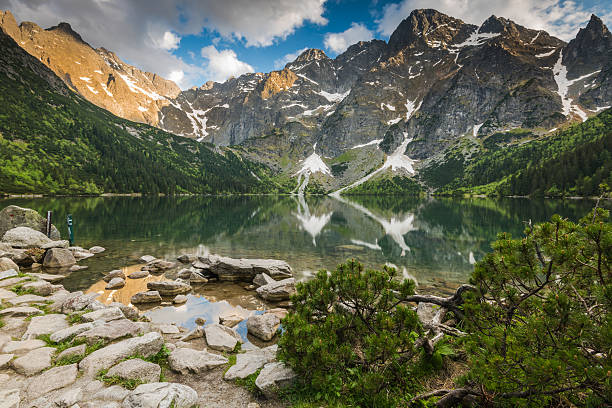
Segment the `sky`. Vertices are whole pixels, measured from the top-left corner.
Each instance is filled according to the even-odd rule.
[[[597,14],[609,27],[612,22],[612,0],[569,1],[565,0],[0,0],[0,9],[12,11],[18,21],[32,21],[45,28],[55,25],[62,21],[68,22],[91,46],[110,49],[127,63],[173,80],[183,89],[201,85],[210,80],[222,82],[230,77],[249,72],[265,72],[281,69],[307,48],[320,48],[333,58],[358,41],[376,39],[387,40],[397,26],[415,8],[433,8],[469,23],[479,25],[492,14],[510,19],[529,28],[542,29],[568,42],[588,21],[592,13]]]

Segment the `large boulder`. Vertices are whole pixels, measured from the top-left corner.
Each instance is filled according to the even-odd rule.
[[[0,236],[3,236],[7,231],[16,227],[28,227],[42,233],[46,233],[46,219],[41,216],[38,212],[32,209],[19,207],[14,205],[11,205],[4,208],[0,213]],[[53,240],[60,240],[60,234],[57,228],[52,224],[50,238]]]
[[[265,365],[259,374],[255,381],[255,385],[262,393],[268,397],[271,397],[278,389],[283,388],[291,384],[294,380],[296,376],[295,372],[291,368],[286,366],[283,362],[273,362]]]
[[[101,309],[86,313],[81,316],[82,320],[86,322],[91,322],[99,320],[102,320],[106,322],[119,319],[124,319],[125,317],[123,313],[120,308],[116,307],[106,307]]]
[[[236,355],[236,363],[228,369],[224,375],[224,379],[228,380],[243,379],[256,372],[266,364],[275,361],[278,348],[277,344],[261,349],[259,349]]]
[[[22,289],[28,291],[32,292],[34,294],[41,296],[47,296],[51,294],[55,290],[54,286],[50,283],[46,281],[38,281],[30,282],[23,284]]]
[[[46,244],[48,244],[53,241],[44,234],[29,227],[15,227],[5,232],[2,238],[2,241],[8,243],[13,247],[18,248],[39,248]]]
[[[126,319],[120,319],[105,323],[92,328],[77,335],[75,339],[78,341],[83,341],[91,345],[99,342],[108,343],[121,338],[128,337],[132,337],[138,335],[140,332],[140,327],[138,324]]]
[[[132,380],[137,380],[145,383],[158,382],[161,374],[161,368],[158,364],[150,363],[138,358],[127,360],[116,365],[109,370],[106,375],[111,378],[115,376],[123,379]]]
[[[64,314],[49,314],[41,316],[36,316],[32,318],[25,333],[22,335],[22,340],[34,339],[43,334],[51,334],[68,327],[69,325]]]
[[[214,255],[206,257],[198,257],[199,264],[205,265],[209,266],[210,273],[217,277],[223,281],[235,281],[252,282],[256,275],[264,273],[273,278],[286,278],[292,276],[291,268],[285,261],[270,259],[237,259],[226,257],[222,257]],[[197,267],[195,263],[193,267]]]
[[[275,335],[280,325],[280,321],[279,317],[274,314],[265,314],[261,315],[254,315],[249,317],[247,321],[247,329],[250,334],[262,340],[267,341],[271,340]]]
[[[0,271],[4,271],[12,269],[18,272],[19,270],[19,266],[9,258],[5,257],[1,257],[3,258],[0,258]]]
[[[131,303],[134,304],[153,303],[157,303],[162,301],[159,291],[145,291],[143,292],[139,292],[135,294],[131,297]]]
[[[142,336],[128,339],[110,345],[95,351],[84,358],[79,364],[79,369],[88,375],[95,375],[100,370],[109,368],[128,357],[136,355],[147,357],[154,355],[160,350],[164,342],[163,337],[158,332],[151,332]]]
[[[140,385],[127,396],[123,402],[122,407],[125,408],[190,408],[196,405],[198,397],[197,392],[188,386],[176,383],[158,382]]]
[[[51,391],[66,387],[76,381],[78,372],[77,364],[70,364],[72,365],[59,366],[48,370],[32,379],[28,385],[26,393],[30,399],[34,399]]]
[[[173,370],[184,374],[191,373],[198,374],[226,364],[229,360],[221,355],[210,353],[204,350],[202,351],[195,350],[188,348],[178,348],[171,352],[168,358],[169,367]]]
[[[51,366],[51,360],[57,349],[50,347],[42,347],[29,352],[23,356],[12,361],[12,368],[18,373],[27,376],[31,376],[37,374]]]
[[[295,278],[290,278],[277,281],[258,287],[256,291],[259,296],[265,300],[275,302],[284,300],[288,300],[296,291],[295,282]]]
[[[152,291],[157,291],[162,296],[173,296],[190,292],[192,288],[190,285],[183,282],[175,281],[154,281],[150,282],[147,282],[147,288]]]
[[[53,268],[60,268],[69,267],[76,264],[76,260],[73,254],[70,250],[62,248],[53,248],[48,250],[44,258],[43,262],[43,266]]]
[[[219,324],[212,324],[205,327],[204,328],[205,337],[208,345],[211,349],[221,351],[233,351],[237,343],[241,341],[240,335],[233,329]]]

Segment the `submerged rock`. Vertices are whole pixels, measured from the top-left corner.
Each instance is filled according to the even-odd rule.
[[[256,275],[264,273],[274,278],[287,278],[292,276],[292,272],[290,267],[285,261],[270,259],[237,259],[226,257],[222,257],[215,255],[211,255],[207,257],[199,257],[197,261],[192,264],[197,268],[201,264],[204,268],[208,268],[211,274],[223,281],[235,281],[252,282]]]

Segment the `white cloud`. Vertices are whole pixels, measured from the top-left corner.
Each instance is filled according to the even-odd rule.
[[[364,24],[353,22],[350,28],[340,33],[329,33],[325,35],[324,44],[327,49],[338,54],[346,50],[351,45],[360,41],[367,41],[373,39],[373,34]]]
[[[168,51],[177,49],[180,43],[181,37],[177,35],[170,31],[165,31],[163,35],[160,39],[154,40],[155,45],[159,48],[164,50],[168,50]]]
[[[173,71],[168,75],[168,79],[175,82],[176,83],[181,83],[183,80],[185,76],[185,74],[183,71],[179,70],[177,71]]]
[[[398,3],[389,4],[384,7],[382,17],[376,21],[378,25],[377,31],[389,37],[402,20],[409,16],[410,12],[415,9],[426,8],[432,8],[470,23],[479,25],[492,14],[510,19],[529,28],[545,30],[549,33],[562,39],[568,41],[574,38],[579,28],[585,25],[592,12],[604,16],[607,10],[585,9],[583,5],[573,1],[551,0],[404,0]]]
[[[207,79],[219,82],[223,82],[232,76],[237,77],[248,72],[254,72],[253,67],[248,64],[238,59],[236,54],[232,49],[218,50],[212,45],[202,48],[201,53],[202,57],[208,60],[205,68]]]
[[[308,49],[307,47],[294,51],[296,52],[286,54],[286,55],[281,58],[274,61],[274,68],[279,70],[284,68],[284,66],[288,63],[293,61],[301,54]]]
[[[61,21],[66,21],[93,47],[104,47],[113,51],[127,62],[147,71],[154,72],[167,78],[174,72],[183,71],[184,75],[179,86],[184,87],[199,85],[206,79],[204,70],[200,66],[187,63],[172,53],[177,49],[181,37],[199,34],[206,30],[217,33],[225,39],[244,41],[247,46],[267,46],[290,35],[298,28],[309,22],[322,26],[328,22],[323,16],[325,0],[233,0],[229,1],[207,0],[166,0],[162,1],[140,0],[97,0],[93,1],[75,0],[0,0],[0,10],[11,10],[18,21],[33,21],[45,28],[56,25]]]

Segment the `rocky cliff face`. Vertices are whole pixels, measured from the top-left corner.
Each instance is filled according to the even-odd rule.
[[[73,90],[91,102],[121,117],[158,126],[158,113],[161,107],[168,104],[167,99],[176,98],[181,91],[176,84],[155,74],[142,71],[121,61],[114,53],[103,48],[95,49],[85,42],[66,22],[44,30],[33,22],[23,22],[18,25],[10,11],[0,12],[0,29],[10,36],[25,50],[47,66]]]

